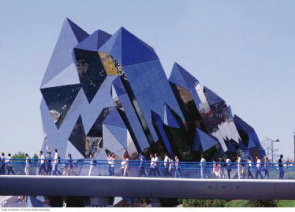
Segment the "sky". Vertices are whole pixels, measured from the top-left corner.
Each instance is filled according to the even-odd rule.
[[[153,47],[158,55],[168,78],[173,65],[176,61],[198,79],[202,85],[211,88],[231,106],[233,113],[239,116],[253,127],[261,141],[266,137],[281,140],[273,145],[288,158],[294,158],[295,104],[295,1],[253,0],[244,1],[240,0],[208,0],[204,1],[192,0],[153,0],[145,1],[131,0],[127,1],[65,0],[61,1],[17,0],[1,0],[0,15],[0,83],[1,87],[0,92],[1,101],[0,106],[0,152],[9,152],[13,154],[19,151],[35,154],[40,150],[43,140],[42,124],[40,110],[41,94],[39,89],[62,25],[66,16],[90,34],[99,28],[113,35],[122,26]]]

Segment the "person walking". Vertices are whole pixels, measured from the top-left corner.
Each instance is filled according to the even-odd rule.
[[[126,163],[125,156],[124,156],[121,162],[121,176],[124,176],[125,166]]]
[[[155,175],[154,170],[154,157],[152,153],[150,155],[150,165],[149,176]]]
[[[249,179],[249,178],[253,179],[254,178],[252,174],[252,162],[249,156],[247,159],[247,174],[248,174],[247,178]]]
[[[67,174],[68,176],[71,175],[76,175],[76,174],[73,170],[73,160],[71,155],[69,152],[68,157],[68,170]]]
[[[115,176],[115,156],[112,152],[110,160],[111,176]]]
[[[230,172],[231,174],[231,161],[228,157],[226,160],[226,168],[228,176],[228,179],[231,179]]]
[[[92,173],[94,166],[94,161],[92,153],[91,155],[90,153],[89,158],[90,159],[89,164],[90,166],[88,176],[91,176],[92,174]]]
[[[108,164],[108,170],[109,176],[112,176],[111,166],[112,162],[112,157],[110,153],[107,158]]]
[[[52,171],[52,162],[51,151],[49,151],[51,150],[47,151],[46,164],[47,168],[46,166],[47,174],[47,175],[51,175]]]
[[[201,171],[201,179],[207,178],[206,177],[206,158],[205,160],[204,155],[201,155],[200,165]]]
[[[238,179],[242,179],[242,160],[240,155],[238,153],[237,158],[237,167],[238,175]]]
[[[25,155],[25,170],[24,170],[26,175],[29,175],[30,173],[29,168],[30,170],[30,166],[31,160],[27,153]]]
[[[169,166],[168,170],[170,175],[173,176],[173,174],[176,175],[174,174],[175,170],[175,164],[173,160],[173,159],[170,158],[169,161]]]
[[[218,165],[215,160],[213,160],[212,167],[212,171],[215,177],[219,178],[219,169]]]
[[[180,178],[181,177],[179,167],[179,160],[178,156],[175,156],[175,173],[174,177],[176,178]]]
[[[262,179],[264,179],[261,172],[261,161],[259,157],[257,155],[256,158],[256,178],[257,180],[259,175],[261,178]]]
[[[58,151],[56,148],[55,150],[53,162],[53,175],[57,175],[57,169],[59,161]]]
[[[124,159],[125,161],[124,170],[123,175],[124,176],[122,177],[129,176],[129,159],[127,155],[126,155]]]
[[[144,177],[148,176],[145,169],[145,165],[146,161],[145,156],[141,153],[139,153],[139,162],[140,160],[139,168],[139,172],[137,176],[139,177],[142,176],[146,176]]]
[[[11,172],[13,175],[15,174],[13,170],[13,165],[11,155],[9,152],[8,155],[6,162],[7,169],[7,173],[9,176]]]
[[[169,172],[169,163],[170,159],[167,153],[165,153],[164,162],[164,176],[167,176],[165,177],[170,176],[171,176]]]
[[[5,175],[5,166],[6,166],[5,162],[6,158],[5,159],[5,154],[6,153],[2,152],[1,157],[1,162],[0,173],[1,175]]]
[[[161,175],[158,168],[159,166],[159,159],[157,153],[155,153],[154,156],[154,169],[155,175],[157,172],[158,176],[162,176]]]
[[[224,179],[225,177],[225,162],[222,156],[221,158],[220,156],[219,161],[219,166],[218,164],[219,168],[219,173],[220,179]]]
[[[284,165],[283,160],[283,156],[281,153],[279,160],[278,159],[279,173],[279,179],[283,179],[284,175]]]
[[[45,156],[43,155],[43,151],[40,151],[39,154],[38,169],[38,174],[41,175],[41,174],[44,175],[46,174],[45,163]]]
[[[263,166],[264,164],[264,171],[265,173],[264,178],[266,178],[266,176],[269,180],[269,163],[267,155],[266,157],[265,155],[264,159],[263,163],[264,162]]]

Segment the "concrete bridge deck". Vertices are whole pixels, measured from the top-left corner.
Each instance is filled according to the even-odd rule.
[[[227,199],[251,199],[270,200],[275,199],[280,200],[295,199],[295,180],[267,180],[221,179],[196,179],[174,178],[146,178],[124,177],[90,176],[29,176],[19,175],[9,176],[0,176],[0,195],[15,195],[46,196],[86,196],[113,197],[117,196],[132,197],[167,198],[184,198]]]

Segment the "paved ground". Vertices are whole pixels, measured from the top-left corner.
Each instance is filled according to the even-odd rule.
[[[0,206],[6,201],[13,196],[0,196]]]

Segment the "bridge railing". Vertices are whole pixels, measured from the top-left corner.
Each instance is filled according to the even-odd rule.
[[[75,159],[69,160],[65,159],[53,160],[54,159],[49,160],[31,159],[30,161],[23,159],[12,159],[4,161],[0,161],[0,174],[33,175],[84,176],[118,176],[141,177],[167,177],[190,178],[203,178],[214,179],[218,178],[225,179],[244,179],[251,178],[251,174],[253,178],[276,179],[282,178],[287,179],[295,179],[295,163],[289,163],[280,164],[276,163],[267,163],[263,162],[259,164],[254,162],[250,163],[245,162],[241,163],[231,162],[232,163],[220,162],[207,162],[203,164],[199,162],[190,162],[186,161],[170,162],[159,161],[155,163],[151,161],[128,160],[128,163],[121,160],[108,161],[108,160]]]

